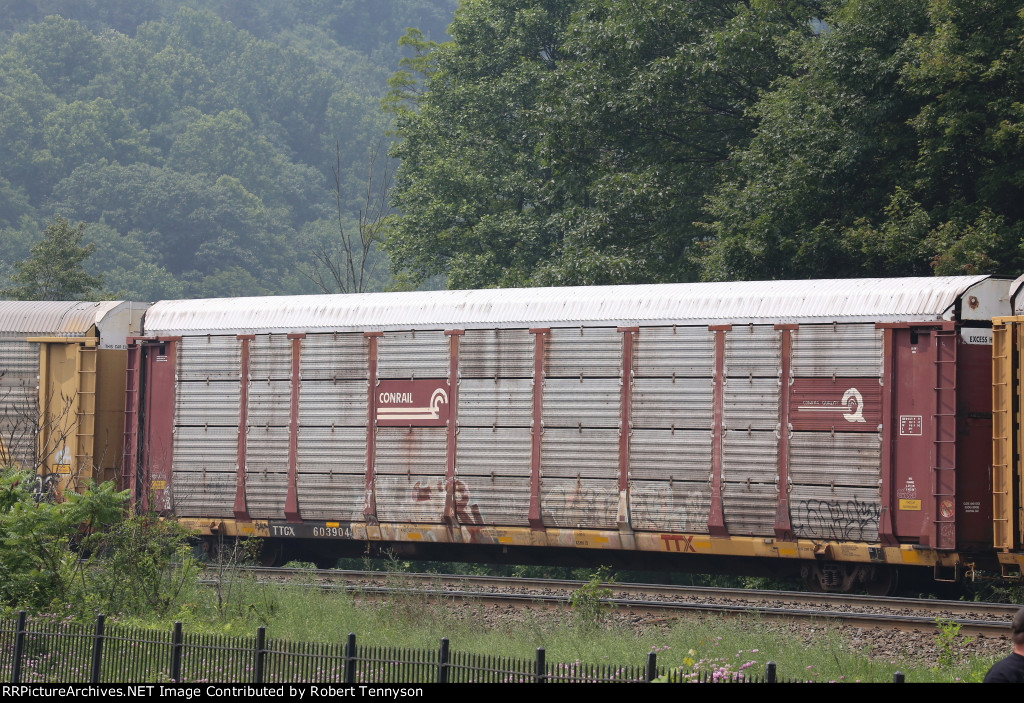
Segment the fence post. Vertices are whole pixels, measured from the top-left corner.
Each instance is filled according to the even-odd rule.
[[[355,683],[356,645],[356,637],[354,633],[349,633],[345,648],[345,655],[344,659],[345,663],[344,682],[350,684]]]
[[[905,683],[905,676],[903,672],[897,671],[894,673],[893,682],[896,683]]]
[[[538,647],[536,651],[534,682],[539,683],[546,682],[547,679],[545,671],[545,651],[543,647]]]
[[[255,652],[254,683],[259,684],[263,684],[263,673],[264,659],[266,652],[265,646],[266,642],[266,627],[260,626],[257,631],[256,639]]]
[[[774,661],[770,661],[766,663],[765,676],[765,683],[776,683],[777,681],[776,663]]]
[[[437,683],[448,683],[449,673],[449,639],[445,637],[441,639],[441,644],[439,656],[438,678]]]
[[[646,682],[652,682],[657,676],[657,657],[656,652],[653,651],[648,653],[647,657],[646,678]]]
[[[26,624],[27,614],[24,610],[18,612],[16,627],[13,658],[14,658],[11,682],[15,684],[21,683],[22,660],[23,658],[27,627]]]
[[[94,631],[92,655],[90,675],[90,683],[99,683],[105,627],[105,616],[98,613]]]
[[[182,625],[180,621],[175,621],[172,632],[171,654],[170,679],[175,683],[179,682],[181,677],[181,661],[183,646],[183,642]]]

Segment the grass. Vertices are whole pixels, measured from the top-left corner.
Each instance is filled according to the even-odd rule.
[[[824,682],[889,682],[896,671],[902,671],[910,682],[980,681],[993,660],[960,656],[955,639],[941,639],[942,630],[937,627],[933,653],[943,653],[942,667],[922,661],[899,661],[873,656],[871,650],[851,650],[836,626],[824,622],[809,641],[786,626],[753,616],[732,618],[696,616],[638,625],[623,611],[574,611],[568,606],[558,611],[526,611],[512,618],[487,617],[484,605],[453,600],[439,602],[411,595],[383,601],[364,601],[351,595],[294,586],[262,585],[240,574],[227,595],[219,600],[208,589],[195,587],[177,614],[162,622],[130,623],[165,628],[177,618],[189,632],[248,635],[264,624],[270,637],[311,642],[341,642],[350,631],[365,645],[436,649],[442,635],[449,638],[452,649],[486,655],[531,658],[537,647],[545,647],[548,661],[624,665],[641,665],[650,651],[657,652],[660,665],[680,667],[680,671],[763,672],[767,661],[776,661],[779,677]]]

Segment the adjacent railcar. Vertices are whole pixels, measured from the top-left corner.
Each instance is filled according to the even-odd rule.
[[[64,301],[0,301],[0,461],[5,464],[15,464],[40,474],[48,485],[76,490],[87,480],[119,480],[123,448],[124,387],[127,337],[140,335],[142,316],[149,304],[123,301],[84,302]]]
[[[993,503],[993,544],[1003,577],[1021,578],[1024,562],[1021,553],[1024,548],[1024,456],[1021,451],[1024,441],[1024,424],[1021,419],[1022,397],[1024,390],[1022,378],[1022,351],[1024,347],[1024,300],[1020,294],[1024,281],[1024,275],[1011,285],[1011,297],[1013,301],[1013,316],[997,317],[993,320],[993,371],[992,380],[993,448],[991,484]]]
[[[991,358],[993,317],[1012,315],[1008,280],[966,277],[711,283],[551,289],[448,291],[158,302],[146,314],[144,336],[129,341],[125,478],[138,500],[210,536],[264,536],[269,547],[333,555],[375,544],[430,558],[613,562],[632,566],[802,572],[813,587],[829,590],[890,589],[898,570],[914,566],[946,581],[998,561],[993,546]],[[1018,540],[1003,563],[1021,563]]]

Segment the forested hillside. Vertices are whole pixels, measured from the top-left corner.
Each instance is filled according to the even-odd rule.
[[[392,152],[401,159],[393,199],[401,214],[387,247],[395,263],[420,279],[443,273],[451,286],[527,285],[976,273],[1020,274],[1024,267],[1024,12],[1011,0],[629,0],[477,0],[460,4],[446,44],[434,45],[408,37],[421,51],[394,83],[391,98],[400,140]]]
[[[398,285],[514,286],[833,276],[1017,273],[1024,269],[1024,14],[1011,0],[153,0],[0,0],[0,289],[24,275],[23,262],[44,231],[70,233],[82,221],[86,274],[102,276],[101,295],[144,298],[376,289]]]
[[[380,189],[388,120],[379,107],[388,79],[402,55],[397,42],[407,26],[418,26],[429,36],[443,40],[455,0],[192,0],[123,1],[9,0],[0,3],[0,279],[5,282],[55,215],[86,224],[84,240],[96,248],[85,264],[91,274],[102,274],[105,294],[141,299],[318,291],[308,275],[317,252],[326,255],[339,252],[338,199],[345,230],[358,238],[358,212],[365,205],[370,161],[375,157],[373,193]],[[386,265],[364,287],[380,286],[387,275]]]

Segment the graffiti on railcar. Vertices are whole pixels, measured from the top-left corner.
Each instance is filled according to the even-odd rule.
[[[853,540],[875,540],[877,536],[880,513],[879,503],[868,503],[854,498],[847,500],[806,499],[796,502],[793,517],[793,527],[799,536],[815,538]]]
[[[581,481],[549,479],[542,486],[542,508],[545,524],[558,527],[611,527],[615,525],[618,492],[613,481]]]
[[[674,486],[664,485],[652,489],[638,490],[635,483],[630,495],[633,524],[637,529],[706,532],[710,504],[710,490],[705,484],[698,488],[686,488],[687,484],[680,482]]]
[[[470,490],[462,480],[456,480],[454,485],[455,505],[455,512],[457,521],[461,524],[467,524],[480,525],[484,523],[479,507],[476,503],[470,503]]]

